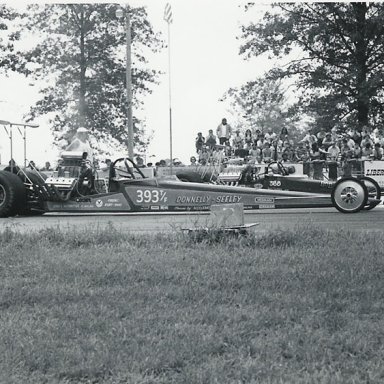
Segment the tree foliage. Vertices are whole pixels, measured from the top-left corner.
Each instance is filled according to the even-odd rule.
[[[301,111],[316,115],[316,125],[327,128],[336,125],[354,125],[359,128],[370,123],[383,123],[384,96],[383,92],[384,78],[384,3],[335,3],[279,3],[272,6],[271,10],[265,14],[261,23],[242,26],[242,45],[240,51],[246,58],[267,54],[271,57],[288,58],[287,64],[279,68],[275,68],[269,72],[270,79],[294,78],[302,93],[299,103]],[[298,52],[302,52],[298,59]]]
[[[291,133],[294,129],[294,123],[297,117],[294,110],[290,108],[281,82],[263,78],[258,78],[250,81],[238,88],[232,88],[227,91],[223,99],[229,100],[235,115],[240,117],[238,125],[243,127],[243,130],[248,128],[252,130],[258,128],[263,131],[272,128],[274,132],[279,133],[284,125]]]
[[[22,65],[22,61],[20,61],[19,56],[15,52],[15,43],[20,37],[20,33],[16,31],[16,32],[10,30],[10,24],[20,15],[12,8],[8,7],[4,4],[0,4],[0,73],[7,73],[8,70],[15,71],[20,70]]]
[[[115,17],[116,4],[78,4],[31,5],[28,9],[28,17],[24,30],[37,35],[38,43],[22,54],[26,63],[26,72],[38,80],[47,80],[46,86],[41,90],[42,98],[31,110],[30,118],[47,114],[52,115],[52,126],[58,141],[65,144],[78,126],[87,126],[99,142],[111,142],[112,146],[118,144],[126,144],[127,137],[126,122],[126,67],[124,22]],[[156,80],[158,73],[148,67],[146,55],[153,54],[162,48],[162,42],[159,35],[154,32],[144,8],[127,8],[124,12],[129,12],[131,20],[132,42],[132,72],[133,110],[137,110],[143,102],[143,96],[151,92],[151,86]],[[142,134],[142,122],[136,116],[133,120],[136,146],[145,145]]]

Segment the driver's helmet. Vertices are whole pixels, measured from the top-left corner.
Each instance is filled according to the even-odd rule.
[[[279,167],[277,163],[272,163],[274,164],[270,164],[269,168],[272,173],[274,174],[278,174],[280,173],[279,171]]]
[[[295,167],[292,165],[291,165],[287,167],[286,168],[288,172],[288,174],[292,174],[295,173]]]

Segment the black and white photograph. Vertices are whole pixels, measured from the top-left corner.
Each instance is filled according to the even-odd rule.
[[[384,197],[384,2],[288,2],[229,0],[129,0],[121,3],[73,1],[4,1],[0,3],[0,384],[339,384],[384,383]]]

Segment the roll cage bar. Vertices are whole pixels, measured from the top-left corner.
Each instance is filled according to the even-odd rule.
[[[136,177],[132,169],[133,168],[142,178],[146,178],[142,172],[137,166],[135,162],[132,159],[123,157],[117,159],[111,164],[110,168],[109,179],[112,180],[116,175],[116,167],[115,169],[116,164],[123,161],[127,171],[130,175],[132,179],[136,179]]]

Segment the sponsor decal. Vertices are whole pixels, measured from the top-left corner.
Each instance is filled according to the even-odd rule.
[[[366,172],[366,176],[384,176],[384,169],[368,169]]]
[[[176,199],[176,203],[201,203],[205,204],[209,202],[211,198],[210,196],[177,196]]]
[[[275,198],[273,197],[255,197],[255,203],[260,204],[267,204],[271,203],[274,204],[275,202]]]
[[[91,202],[91,199],[89,198],[83,197],[79,197],[81,198],[76,198],[76,200],[74,201],[79,202]]]
[[[275,207],[275,205],[273,204],[260,204],[259,207],[259,209],[272,209],[270,208],[274,209]]]
[[[239,203],[242,198],[241,196],[237,195],[220,195],[222,196],[217,196],[215,200],[216,203]]]
[[[48,211],[64,211],[68,210],[81,211],[96,211],[100,210],[107,211],[120,211],[124,212],[130,210],[130,205],[121,193],[119,193],[112,196],[93,197],[95,198],[83,197],[78,198],[75,200],[70,200],[66,202],[55,203],[53,202],[47,202],[47,207]]]
[[[105,202],[104,207],[114,207],[119,208],[117,207],[122,207],[122,203],[106,203]]]
[[[320,181],[320,187],[332,188],[334,185],[334,183],[325,181]]]

